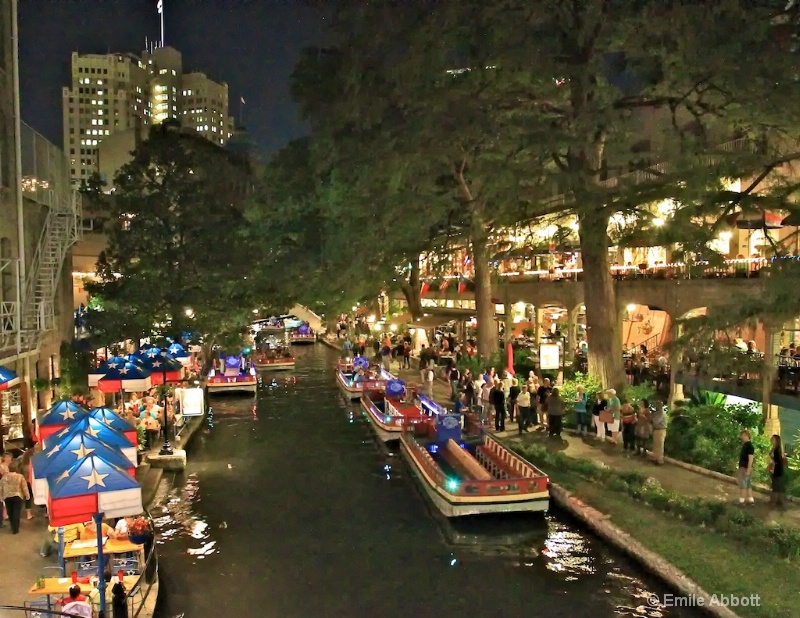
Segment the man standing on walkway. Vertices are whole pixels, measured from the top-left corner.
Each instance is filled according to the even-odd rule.
[[[448,376],[451,388],[451,398],[454,402],[458,400],[460,382],[461,376],[460,372],[457,366],[452,362],[449,369],[449,376]]]
[[[506,400],[502,384],[500,380],[495,380],[494,387],[491,392],[491,398],[495,413],[495,431],[505,431],[505,413],[506,415],[505,404]]]
[[[754,459],[754,449],[749,431],[744,429],[741,433],[742,448],[740,452],[738,472],[737,477],[740,493],[739,504],[751,506],[755,504],[751,484],[751,478]]]

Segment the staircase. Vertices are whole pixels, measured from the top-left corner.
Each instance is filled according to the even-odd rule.
[[[76,191],[60,197],[54,194],[50,196],[46,217],[33,259],[30,264],[24,290],[22,316],[22,350],[33,351],[39,348],[44,334],[56,326],[55,313],[55,301],[60,277],[65,260],[72,245],[81,238],[81,197]]]

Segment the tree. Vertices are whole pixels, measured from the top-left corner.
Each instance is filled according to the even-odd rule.
[[[100,281],[88,290],[106,301],[101,319],[116,330],[108,335],[147,336],[157,323],[178,337],[186,330],[192,330],[197,321],[225,324],[236,331],[249,322],[221,320],[226,316],[237,315],[243,307],[254,308],[250,286],[241,284],[250,273],[248,250],[242,235],[244,225],[243,202],[250,190],[251,172],[246,162],[202,138],[182,131],[174,125],[166,124],[153,127],[148,138],[138,146],[131,161],[120,169],[115,182],[116,188],[109,205],[110,219],[118,223],[110,229],[108,246],[101,254],[97,264]]]

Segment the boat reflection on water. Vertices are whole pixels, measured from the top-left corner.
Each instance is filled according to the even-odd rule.
[[[154,523],[158,531],[159,545],[176,538],[193,539],[195,542],[188,542],[186,551],[188,555],[201,559],[216,552],[216,541],[212,539],[208,523],[195,510],[195,506],[200,502],[199,489],[199,482],[196,474],[192,474],[182,483],[177,484],[167,495],[160,506],[161,514],[154,518]]]
[[[567,592],[571,582],[587,579],[598,582],[596,594],[603,596],[606,604],[610,598],[616,616],[634,616],[642,618],[665,618],[674,614],[653,601],[662,587],[645,574],[641,578],[629,574],[642,571],[617,554],[589,533],[582,532],[567,519],[561,519],[558,514],[548,514],[545,518],[533,517],[528,513],[511,513],[451,519],[436,517],[447,543],[452,548],[448,557],[451,566],[455,567],[466,561],[501,561],[510,567],[530,572],[531,585],[541,579],[543,570],[556,575]]]

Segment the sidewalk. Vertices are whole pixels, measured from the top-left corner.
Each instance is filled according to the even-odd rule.
[[[3,566],[0,578],[0,605],[9,605],[22,606],[28,599],[27,591],[33,586],[38,576],[47,572],[42,569],[46,566],[57,566],[57,557],[54,555],[47,559],[40,557],[39,552],[47,531],[47,519],[43,516],[38,516],[28,522],[23,515],[19,534],[12,535],[7,521],[0,531],[0,562]],[[22,618],[25,613],[0,609],[0,618]]]

